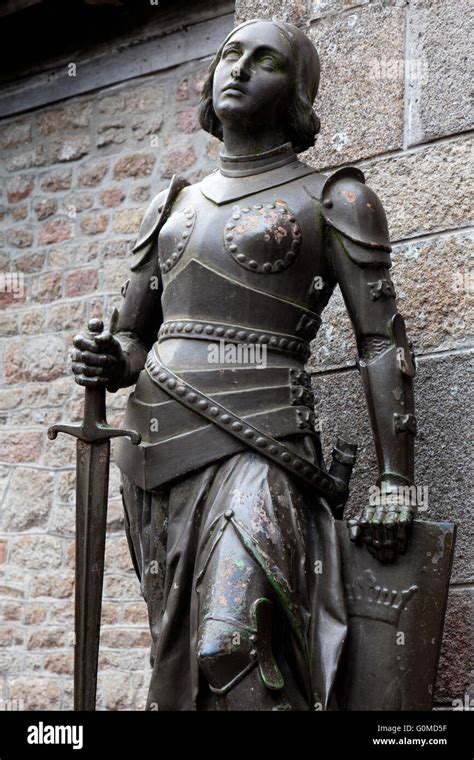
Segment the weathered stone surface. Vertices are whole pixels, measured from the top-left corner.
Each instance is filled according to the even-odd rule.
[[[131,195],[131,199],[136,202],[143,202],[149,200],[150,196],[151,189],[149,185],[137,185],[132,191]]]
[[[92,235],[101,234],[106,231],[108,223],[108,218],[107,214],[91,213],[84,216],[80,219],[80,228],[82,233],[86,235]]]
[[[120,289],[126,279],[127,273],[126,267],[123,265],[117,266],[117,263],[112,260],[105,260],[103,268],[103,286],[106,292],[120,292]]]
[[[128,177],[137,178],[151,175],[156,159],[156,158],[153,154],[137,153],[135,154],[125,155],[115,164],[114,171],[114,179],[123,179]]]
[[[469,252],[473,251],[474,235],[470,234],[460,234],[397,246],[394,252],[392,275],[398,298],[398,307],[406,319],[410,335],[416,351],[454,347],[470,341],[474,335],[474,314],[473,310],[474,292],[470,277]]]
[[[99,670],[127,670],[140,671],[148,667],[149,653],[149,649],[134,649],[129,652],[123,650],[119,651],[111,649],[102,648],[99,653]]]
[[[86,127],[89,125],[92,107],[90,103],[74,103],[58,109],[47,109],[39,114],[37,120],[37,127],[38,131],[41,136],[47,136],[54,133]]]
[[[458,525],[458,531],[452,577],[452,582],[465,583],[474,581],[474,570],[472,564],[472,521],[466,506],[472,498],[466,447],[471,425],[466,410],[473,406],[471,386],[469,382],[470,355],[461,353],[417,359],[418,370],[415,382],[415,405],[419,431],[416,441],[416,462],[415,477],[417,486],[428,487],[428,510],[420,512],[420,519],[453,521]],[[359,449],[351,483],[351,495],[347,508],[347,515],[356,512],[366,504],[368,497],[368,488],[375,484],[377,473],[375,456],[361,381],[356,370],[313,377],[317,416],[320,420],[327,461],[330,462],[330,450],[337,435],[358,443]]]
[[[6,382],[11,383],[30,381],[51,380],[63,374],[66,362],[66,348],[64,342],[59,336],[43,336],[27,339],[20,339],[10,341],[5,351],[5,358],[3,371]]]
[[[137,233],[144,214],[144,208],[140,208],[138,209],[129,209],[122,211],[118,211],[114,213],[113,222],[113,231],[115,232],[127,234],[135,234]]]
[[[47,535],[26,535],[20,538],[14,538],[12,541],[12,553],[11,560],[12,564],[17,564],[26,570],[32,571],[45,569],[46,570],[60,567],[62,555],[62,542],[59,538]]]
[[[44,667],[46,671],[59,675],[72,675],[74,668],[74,657],[73,652],[69,653],[49,654],[45,659]]]
[[[60,685],[58,680],[38,676],[34,678],[27,677],[15,678],[10,681],[9,692],[10,699],[21,700],[24,705],[24,709],[30,711],[51,710],[55,710],[59,709],[60,703]]]
[[[145,626],[148,624],[148,614],[146,605],[143,601],[131,604],[127,604],[124,609],[123,616],[124,614],[124,622],[132,624],[137,624]]]
[[[118,603],[109,602],[105,602],[102,607],[102,621],[104,625],[113,625],[118,623],[122,615],[122,606]]]
[[[23,404],[30,408],[37,407],[42,407],[47,402],[48,396],[48,391],[49,383],[33,383],[24,384],[22,387],[22,404]]]
[[[183,132],[189,134],[197,131],[201,128],[198,119],[196,105],[179,111],[176,115],[176,126],[179,132]]]
[[[40,229],[38,240],[39,245],[48,245],[61,243],[74,237],[74,223],[68,220],[59,218],[45,223]]]
[[[107,116],[117,116],[121,117],[125,114],[130,114],[154,112],[160,112],[163,106],[164,92],[161,87],[153,85],[145,85],[131,88],[123,89],[112,95],[103,97],[98,101],[97,110],[99,114]]]
[[[75,535],[75,508],[72,506],[59,505],[52,508],[50,506],[50,519],[48,527],[50,532],[56,535],[68,537]],[[71,422],[74,421],[71,417]]]
[[[31,299],[37,303],[48,303],[61,297],[62,283],[61,272],[49,272],[47,273],[38,275],[32,278],[31,282],[30,291]]]
[[[96,269],[82,268],[83,269],[74,270],[68,273],[65,279],[65,283],[64,288],[66,297],[77,297],[91,292],[96,290],[98,281],[98,273]]]
[[[33,462],[37,458],[42,442],[42,433],[30,431],[22,431],[9,430],[0,432],[0,461],[5,462],[14,463]]]
[[[34,209],[36,216],[40,222],[56,213],[58,207],[56,199],[47,199],[43,198],[36,201],[34,205]]]
[[[63,568],[61,574],[51,575],[40,575],[32,578],[31,597],[67,598],[72,597],[74,584],[74,576],[66,574]]]
[[[29,625],[36,625],[42,623],[46,620],[48,609],[46,605],[37,603],[22,604],[22,619],[24,624]]]
[[[61,246],[62,247],[47,250],[47,259],[50,269],[64,269],[69,267],[73,260],[75,255],[75,247]]]
[[[46,256],[44,252],[38,252],[31,251],[27,252],[24,252],[13,254],[11,258],[12,271],[22,272],[28,274],[40,271],[44,267]]]
[[[99,126],[98,125],[96,143],[97,147],[102,148],[111,145],[121,145],[127,140],[127,133],[125,125],[111,124],[107,123]]]
[[[92,195],[88,193],[78,193],[68,197],[63,201],[63,205],[70,219],[75,219],[78,213],[91,208],[94,204],[94,199]]]
[[[12,221],[17,222],[26,219],[28,215],[28,206],[15,206],[11,211]]]
[[[8,244],[16,248],[28,248],[32,245],[33,241],[33,232],[32,228],[28,227],[24,227],[22,228],[15,228],[11,229],[7,232],[6,239]]]
[[[140,142],[148,138],[150,147],[159,147],[155,136],[160,132],[163,121],[162,115],[152,117],[150,116],[137,118],[131,123],[132,135],[134,139]]]
[[[377,192],[383,203],[388,218],[391,240],[396,240],[438,230],[454,229],[472,224],[472,205],[467,190],[470,186],[473,149],[472,141],[464,138],[444,143],[438,143],[430,147],[417,149],[399,156],[377,160],[362,166],[368,184]]]
[[[22,400],[19,395],[16,389],[10,388],[0,388],[0,410],[6,410],[11,409],[20,404]]]
[[[434,696],[435,702],[448,703],[448,706],[455,699],[463,699],[468,692],[470,681],[470,663],[472,659],[472,638],[471,629],[472,621],[473,595],[472,590],[459,590],[454,587],[450,592],[444,630],[438,675],[436,683]]]
[[[96,162],[89,163],[83,168],[81,170],[78,177],[78,183],[79,187],[95,187],[101,182],[108,170],[108,164],[104,162]]]
[[[151,636],[149,630],[144,630],[129,628],[119,628],[115,627],[112,629],[106,629],[102,631],[101,640],[104,647],[125,648],[146,647],[151,644]]]
[[[6,184],[7,199],[9,203],[16,203],[28,197],[32,192],[34,185],[34,177],[30,175],[19,175],[8,180]]]
[[[124,513],[121,499],[109,499],[107,515],[107,529],[110,533],[123,531],[124,527]]]
[[[109,540],[106,549],[106,561],[107,567],[119,571],[134,572],[128,544],[127,537],[124,536],[120,537],[116,537]]]
[[[87,304],[82,300],[77,302],[70,302],[53,305],[48,309],[46,322],[48,329],[56,331],[82,328],[86,321],[86,308]]]
[[[130,688],[130,674],[125,671],[119,673],[106,671],[99,674],[98,682],[97,701],[98,709],[111,710],[123,710],[130,709],[130,698],[129,694]]]
[[[269,0],[236,0],[236,22],[238,23],[252,19],[269,19],[276,18],[302,27],[310,19],[311,0],[281,0],[277,5]]]
[[[474,64],[471,41],[474,33],[474,17],[472,5],[464,0],[452,0],[448,4],[442,0],[410,0],[407,11],[407,48],[409,59],[423,63],[423,77],[416,77],[410,83],[408,91],[409,95],[407,137],[410,145],[461,132],[472,128],[474,124],[474,112],[472,100],[472,72]]]
[[[355,9],[352,14],[344,13],[326,16],[311,27],[310,36],[317,48],[321,58],[321,88],[314,107],[321,120],[321,131],[315,146],[303,155],[315,167],[329,167],[398,148],[402,144],[404,91],[403,72],[401,76],[388,77],[380,67],[380,60],[387,59],[403,62],[404,52],[404,14],[401,8],[375,5]]]
[[[6,337],[18,334],[18,320],[16,316],[9,314],[0,314],[0,337]]]
[[[101,250],[99,243],[92,241],[87,242],[83,243],[77,248],[75,256],[75,264],[80,265],[92,262],[96,264]]]
[[[58,502],[65,504],[75,504],[75,470],[63,472],[57,473],[55,477],[56,481],[56,490],[55,495]]]
[[[196,161],[196,154],[194,148],[191,146],[185,146],[185,147],[173,149],[167,152],[163,157],[162,176],[166,178],[171,178],[173,174],[182,171],[184,171],[193,165]]]
[[[45,447],[43,458],[43,464],[48,467],[66,467],[72,465],[76,459],[76,445],[75,440],[70,436],[63,435],[56,441]],[[68,377],[70,389],[72,384]]]
[[[27,650],[42,649],[53,649],[62,647],[66,644],[67,640],[66,634],[63,628],[55,627],[49,627],[45,626],[30,635],[27,641]]]
[[[140,597],[139,582],[134,576],[114,575],[109,574],[105,578],[105,597],[111,599],[129,599],[135,601]]]
[[[15,602],[4,602],[0,604],[0,618],[3,621],[20,621],[22,616],[22,605]]]
[[[52,610],[53,614],[50,615],[50,619],[57,621],[72,622],[74,619],[74,602],[71,600],[65,601],[57,602],[49,603],[49,605]]]
[[[14,172],[35,167],[41,167],[50,162],[50,156],[43,145],[39,145],[31,150],[23,150],[15,152],[6,158],[4,164],[7,171]]]
[[[178,102],[189,99],[189,82],[188,77],[184,77],[178,84],[175,97]]]
[[[40,308],[28,310],[27,312],[22,312],[21,317],[21,332],[25,335],[32,335],[42,333],[45,327],[45,310]]]
[[[66,162],[78,160],[89,153],[90,147],[90,140],[88,136],[84,136],[68,136],[60,139],[53,142],[50,149],[52,162]]]
[[[56,170],[49,173],[41,180],[41,189],[46,192],[58,192],[70,189],[72,184],[72,172],[69,170]]]
[[[4,564],[6,562],[7,558],[8,544],[6,539],[0,539],[0,564]]]
[[[125,193],[121,187],[111,187],[103,190],[100,194],[99,198],[102,205],[108,207],[113,207],[117,206],[121,204],[125,197]]]
[[[0,149],[5,150],[12,149],[30,142],[31,138],[31,124],[29,120],[22,120],[7,123],[0,128]]]
[[[333,13],[345,10],[352,10],[357,7],[367,5],[375,0],[309,0],[309,16],[312,21],[328,13]],[[395,5],[402,6],[405,4],[405,0],[384,0],[384,5]]]
[[[3,529],[7,532],[19,531],[44,527],[50,512],[52,499],[53,479],[52,474],[45,470],[35,470],[31,468],[17,467],[13,472],[10,483],[8,496],[2,514],[2,521]]]
[[[206,154],[209,160],[214,163],[217,164],[219,153],[222,147],[222,144],[217,138],[210,136],[207,143],[206,150]]]
[[[2,626],[0,629],[0,647],[11,647],[20,646],[23,642],[23,636],[21,631],[18,627],[12,626]]]

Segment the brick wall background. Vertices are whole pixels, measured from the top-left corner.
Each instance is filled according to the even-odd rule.
[[[50,444],[45,429],[51,422],[80,420],[83,394],[69,375],[67,355],[73,337],[94,316],[109,318],[113,306],[119,305],[129,248],[147,204],[176,171],[195,181],[213,169],[219,144],[197,128],[196,107],[207,62],[196,53],[196,60],[0,121],[1,231],[0,272],[23,277],[23,293],[0,292],[0,706],[10,707],[22,699],[25,709],[71,709],[72,699],[75,442],[63,435]],[[472,517],[468,477],[469,387],[468,375],[473,317],[469,262],[472,239],[469,190],[472,183],[472,115],[469,111],[469,0],[364,0],[280,0],[277,16],[302,26],[317,44],[322,64],[321,87],[316,106],[323,125],[315,147],[303,157],[324,172],[348,163],[358,165],[384,202],[394,243],[393,274],[400,306],[418,357],[416,396],[418,421],[417,484],[429,487],[429,509],[422,517],[455,520],[459,531],[441,665],[435,703],[446,707],[469,691],[472,630]],[[99,709],[143,709],[149,677],[147,612],[133,571],[124,534],[118,471],[112,466],[98,702]],[[376,472],[363,396],[354,363],[355,347],[342,301],[338,295],[331,302],[310,363],[327,451],[338,432],[360,443],[350,509],[363,505]],[[236,19],[272,16],[276,4],[257,0],[236,0]],[[127,391],[108,396],[109,423],[120,425]]]

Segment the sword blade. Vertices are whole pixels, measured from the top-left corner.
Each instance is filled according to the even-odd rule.
[[[78,440],[77,445],[76,516],[75,603],[74,705],[74,710],[95,711],[103,582],[110,453],[110,440],[106,440],[92,443]]]

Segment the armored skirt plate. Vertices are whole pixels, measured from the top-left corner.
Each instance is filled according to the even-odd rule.
[[[266,204],[258,203],[251,205],[234,205],[232,215],[226,224],[224,234],[226,249],[237,263],[248,270],[269,274],[284,270],[296,260],[301,250],[301,229],[294,214],[283,199]]]

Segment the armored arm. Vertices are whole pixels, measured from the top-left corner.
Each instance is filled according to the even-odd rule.
[[[155,340],[163,319],[161,306],[162,284],[158,254],[158,235],[180,190],[187,185],[187,181],[175,175],[172,179],[170,186],[155,197],[149,206],[143,219],[133,251],[133,256],[130,266],[130,275],[122,287],[123,303],[119,311],[112,320],[111,331],[122,347],[126,364],[125,370],[119,379],[108,384],[107,389],[112,392],[135,383],[140,372],[144,367],[147,355]]]
[[[145,215],[134,247],[129,276],[122,287],[122,295],[124,299],[119,311],[114,314],[111,325],[111,332],[121,345],[126,364],[125,368],[119,377],[112,379],[106,387],[112,392],[135,383],[145,363],[147,354],[152,345],[158,329],[162,322],[161,309],[161,278],[158,266],[157,245],[157,235],[145,236],[144,231],[149,225],[150,216],[157,217],[161,212],[166,191],[162,191],[151,203]]]
[[[410,499],[402,498],[406,490],[400,486],[412,486],[414,477],[414,439],[416,427],[412,381],[415,374],[413,358],[406,336],[403,318],[397,313],[394,288],[390,278],[390,245],[386,217],[377,195],[365,185],[363,173],[353,168],[346,168],[338,171],[327,180],[322,192],[321,207],[326,229],[326,251],[335,276],[340,286],[357,340],[358,364],[366,396],[377,456],[381,500],[365,509],[359,519],[354,522],[354,536],[361,532],[370,550],[382,559],[391,559],[397,551],[405,551],[406,528],[412,518],[413,506]]]

